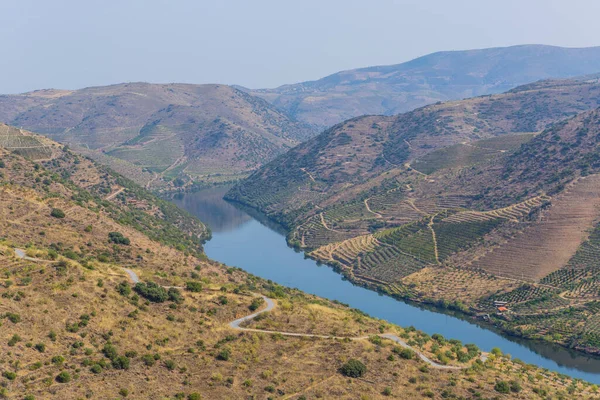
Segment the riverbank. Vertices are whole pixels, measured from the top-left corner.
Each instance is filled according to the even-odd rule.
[[[418,286],[411,288],[401,282],[392,283],[372,278],[363,275],[357,276],[353,268],[335,261],[323,259],[313,253],[313,249],[306,249],[297,237],[292,236],[293,229],[288,218],[281,219],[280,212],[265,216],[273,223],[279,224],[285,231],[287,245],[297,251],[302,251],[305,256],[330,267],[352,283],[391,297],[397,300],[417,304],[423,304],[433,307],[439,311],[444,312],[448,310],[462,314],[462,318],[477,319],[477,324],[501,332],[505,335],[530,341],[549,343],[586,355],[600,356],[600,348],[588,345],[576,335],[558,334],[546,334],[546,329],[523,329],[520,314],[510,311],[506,313],[500,313],[493,307],[480,308],[478,304],[458,298],[449,299],[440,295],[436,296],[438,290],[433,290],[423,296]],[[253,210],[257,213],[261,212],[251,205],[238,200],[229,198],[225,194],[225,200]],[[552,310],[546,310],[539,315],[552,315]],[[431,265],[431,268],[448,268]],[[474,273],[470,270],[461,270],[467,273]],[[528,281],[521,284],[527,285]]]
[[[206,244],[206,253],[210,258],[231,266],[237,266],[255,275],[289,287],[295,287],[305,292],[347,304],[372,316],[402,326],[412,326],[431,335],[439,332],[446,337],[455,337],[466,343],[474,343],[482,349],[488,351],[494,347],[499,347],[505,352],[527,363],[536,365],[593,382],[600,381],[600,360],[591,356],[549,343],[536,340],[525,340],[513,335],[506,334],[466,313],[440,307],[433,303],[414,301],[406,297],[392,297],[372,283],[362,282],[359,287],[329,266],[320,266],[302,253],[287,246],[284,229],[245,207],[241,209],[234,203],[226,202],[213,189],[207,193],[198,193],[186,196],[176,203],[207,222],[213,230],[213,239]],[[224,192],[227,188],[220,188],[220,194]]]

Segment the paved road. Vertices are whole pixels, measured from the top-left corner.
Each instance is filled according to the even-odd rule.
[[[369,336],[359,337],[345,337],[322,335],[297,333],[277,331],[272,331],[248,328],[244,328],[240,326],[243,323],[251,320],[263,313],[273,310],[276,307],[274,301],[263,295],[260,296],[265,300],[267,307],[262,310],[241,318],[235,320],[229,323],[230,328],[244,331],[265,333],[272,334],[279,334],[285,336],[322,338],[333,339],[369,340]],[[422,361],[434,368],[449,370],[459,370],[468,368],[468,366],[462,366],[442,365],[430,359],[418,350],[410,346],[403,340],[399,337],[393,334],[381,334],[379,336],[393,341],[403,347],[411,350],[417,354]],[[480,358],[484,363],[487,359],[487,355],[482,354]]]

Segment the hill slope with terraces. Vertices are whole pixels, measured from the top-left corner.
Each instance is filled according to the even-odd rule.
[[[568,117],[600,106],[600,84],[597,78],[568,80],[544,81],[516,88],[506,93],[432,105],[393,117],[367,116],[346,121],[301,144],[262,168],[229,193],[230,198],[247,204],[287,224],[294,225],[311,214],[310,203],[324,207],[382,184],[398,173],[413,175],[432,173],[441,168],[457,168],[489,161],[519,147],[545,128]]]
[[[109,164],[142,184],[152,183],[159,184],[158,178],[163,177],[168,181],[176,177],[197,180],[225,180],[244,175],[307,138],[313,133],[302,124],[294,121],[265,101],[226,85],[204,85],[128,83],[109,86],[87,88],[73,91],[43,90],[16,95],[0,95],[0,121],[47,135],[53,139],[78,148],[102,162]]]
[[[230,192],[229,197],[263,210],[289,228],[288,243],[307,252],[309,256],[332,265],[351,280],[401,298],[432,303],[478,315],[486,315],[487,320],[505,330],[526,337],[541,338],[586,351],[600,353],[600,331],[585,323],[595,312],[600,290],[596,285],[594,234],[600,222],[600,121],[598,84],[595,80],[540,82],[504,94],[432,106],[396,117],[363,117],[344,122],[266,166]],[[509,312],[496,314],[495,301],[507,302]],[[520,110],[529,108],[533,111],[523,120]],[[262,182],[273,184],[271,191]]]
[[[596,389],[589,384],[510,360],[497,352],[481,359],[478,347],[392,325],[336,303],[288,289],[206,259],[195,239],[205,234],[201,222],[168,205],[114,173],[48,139],[14,128],[0,125],[4,137],[0,149],[0,292],[2,296],[0,346],[3,355],[0,394],[3,398],[28,399],[130,398],[150,399],[179,398],[243,398],[275,393],[293,398],[352,398],[358,395],[379,400],[396,393],[411,397],[466,396],[475,391],[492,398],[505,385],[526,398],[542,390],[550,395],[589,398]],[[253,331],[233,328],[230,322],[264,309],[260,294],[275,298],[276,308],[247,323]],[[422,344],[418,353],[437,361],[427,364],[412,351],[406,351],[387,338],[376,336],[385,331]],[[351,378],[343,367],[352,359],[360,360],[362,379]],[[39,153],[28,151],[21,156],[21,148],[34,149],[45,147]],[[521,379],[523,373],[534,374],[531,379]],[[136,285],[131,276],[142,279]]]

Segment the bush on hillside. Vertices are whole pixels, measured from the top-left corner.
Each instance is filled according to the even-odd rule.
[[[60,219],[65,218],[65,214],[63,210],[57,208],[53,208],[50,214],[52,217]]]
[[[360,361],[355,359],[351,359],[343,365],[340,369],[340,371],[343,375],[354,378],[362,377],[366,373],[367,369],[365,365]]]
[[[128,245],[130,244],[130,240],[121,233],[119,232],[110,232],[108,235],[109,241],[113,243],[118,244]]]

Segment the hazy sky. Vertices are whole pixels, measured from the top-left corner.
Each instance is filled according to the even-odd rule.
[[[453,50],[536,43],[575,47],[600,45],[600,1],[594,0],[396,0],[137,0],[0,0],[0,93],[14,93],[49,87],[70,89],[128,81],[211,83],[238,84],[253,88],[266,87],[315,79],[341,70],[374,65],[395,64],[439,50]]]

